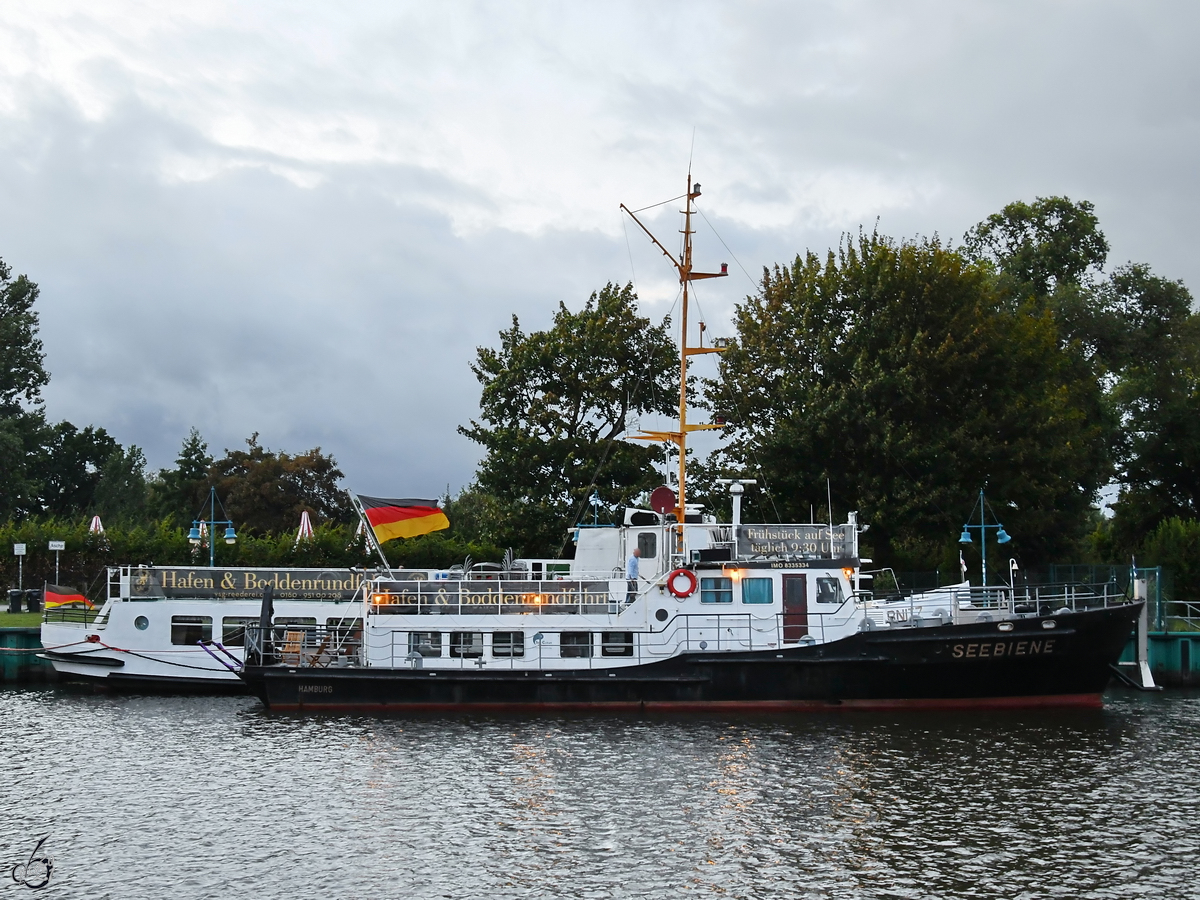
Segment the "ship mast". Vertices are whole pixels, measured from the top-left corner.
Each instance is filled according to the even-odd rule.
[[[688,347],[689,282],[710,278],[727,276],[727,264],[722,264],[720,273],[694,272],[692,266],[692,230],[693,201],[701,195],[700,184],[692,182],[689,167],[687,183],[685,210],[681,211],[684,217],[682,255],[677,259],[623,203],[621,207],[648,236],[677,269],[682,290],[679,407],[678,431],[646,431],[628,437],[638,440],[674,442],[679,453],[678,491],[676,509],[676,553],[682,553],[686,510],[686,437],[691,432],[721,428],[721,424],[690,424],[687,420],[687,385],[688,361],[691,356],[723,351],[726,347]]]

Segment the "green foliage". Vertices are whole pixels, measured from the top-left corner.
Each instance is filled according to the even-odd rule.
[[[43,365],[44,355],[42,341],[37,337],[38,316],[32,307],[39,294],[38,286],[22,274],[13,280],[10,267],[0,259],[0,418],[20,414],[23,404],[40,404],[40,388],[49,383],[49,376]]]
[[[166,520],[178,526],[188,526],[209,494],[210,480],[209,472],[214,462],[207,445],[194,426],[183,443],[174,469],[162,469],[148,487],[148,507],[153,518]]]
[[[269,450],[258,445],[256,433],[247,440],[247,450],[227,450],[225,456],[213,463],[210,472],[226,511],[239,528],[261,534],[282,533],[298,527],[302,512],[307,510],[321,522],[348,522],[352,517],[352,508],[337,483],[342,476],[333,457],[322,453],[319,447],[297,455]]]
[[[500,332],[500,349],[479,348],[472,369],[483,386],[480,419],[459,431],[486,448],[471,500],[479,534],[496,545],[515,547],[526,555],[557,555],[593,486],[610,505],[624,502],[660,481],[653,467],[656,450],[620,440],[634,416],[672,413],[677,390],[673,383],[676,356],[666,323],[656,326],[639,314],[631,284],[621,289],[611,283],[591,297],[577,314],[561,304],[550,329],[524,334],[515,316],[511,329]]]
[[[1038,198],[1031,204],[1019,201],[1011,203],[967,232],[964,239],[964,253],[971,260],[990,260],[1005,274],[1025,285],[1037,296],[1048,296],[1056,287],[1081,284],[1090,270],[1100,270],[1105,263],[1109,247],[1090,202],[1074,202],[1065,197]]]
[[[943,563],[979,487],[984,487],[1028,564],[1051,560],[1075,547],[1094,495],[1108,474],[1107,420],[1095,374],[1081,353],[1062,344],[1054,316],[1031,305],[1016,306],[998,288],[989,265],[969,262],[934,239],[901,242],[873,234],[846,241],[822,262],[814,253],[797,259],[790,268],[764,272],[762,292],[737,307],[737,343],[723,358],[721,382],[708,384],[707,401],[731,423],[722,465],[734,471],[765,474],[773,506],[786,521],[808,519],[811,506],[825,508],[827,477],[844,504],[856,506],[872,529],[866,542],[879,564],[928,569]]]
[[[114,525],[118,523],[135,523],[142,520],[146,511],[147,487],[145,475],[146,462],[143,452],[137,446],[131,445],[128,450],[115,448],[99,472],[93,506],[104,522]]]
[[[1182,518],[1173,516],[1162,521],[1145,539],[1137,559],[1138,566],[1160,566],[1170,570],[1174,577],[1174,599],[1200,602],[1200,520]]]
[[[42,512],[51,516],[72,516],[93,508],[96,489],[99,483],[101,469],[114,453],[119,451],[119,445],[103,428],[88,426],[81,430],[65,421],[45,430],[42,451],[34,472],[38,482]]]

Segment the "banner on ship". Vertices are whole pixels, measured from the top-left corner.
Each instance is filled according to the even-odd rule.
[[[216,598],[220,599],[261,598],[264,587],[271,585],[275,599],[352,600],[358,596],[363,579],[363,572],[346,569],[276,569],[254,568],[157,567],[132,569],[130,573],[129,596],[134,599],[187,598]]]
[[[765,557],[801,559],[842,559],[851,557],[853,553],[852,526],[805,525],[761,524],[737,526],[736,537],[739,558]]]

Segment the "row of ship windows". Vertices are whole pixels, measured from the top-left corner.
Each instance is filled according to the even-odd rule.
[[[740,579],[742,604],[770,604],[774,602],[773,589],[773,578],[745,577]],[[700,598],[702,603],[733,603],[733,581],[731,577],[701,577],[700,582]],[[835,577],[824,576],[816,578],[816,602],[840,604],[844,599],[844,593],[840,580]]]
[[[194,646],[199,642],[213,640],[213,620],[211,616],[190,616],[179,615],[171,617],[171,644]],[[242,647],[245,643],[246,626],[259,622],[258,617],[228,617],[221,620],[221,643],[230,647]],[[272,621],[276,629],[290,625],[315,626],[318,621],[313,617],[277,617]],[[361,626],[361,619],[355,618],[330,619],[325,623],[327,627],[350,629]],[[147,630],[150,620],[142,614],[136,618],[134,624],[140,630]]]
[[[632,657],[634,648],[634,636],[632,632],[599,632],[559,632],[557,650],[560,658],[589,658],[598,654],[605,657]],[[523,658],[526,654],[525,633],[520,631],[497,631],[486,635],[482,632],[449,632],[448,637],[449,658],[482,658],[485,654],[485,637],[490,636],[490,651],[493,658]],[[444,636],[442,632],[409,632],[408,637],[408,652],[422,657],[439,658],[443,656]],[[533,642],[538,643],[541,636],[536,635]]]

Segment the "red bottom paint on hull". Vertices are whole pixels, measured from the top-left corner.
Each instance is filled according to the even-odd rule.
[[[977,698],[885,699],[830,701],[677,701],[562,703],[401,703],[273,704],[271,710],[283,712],[306,711],[335,712],[499,712],[684,712],[697,713],[720,712],[753,712],[768,713],[907,710],[945,710],[949,711],[1005,709],[1056,708],[1103,708],[1102,694],[1080,694]]]

